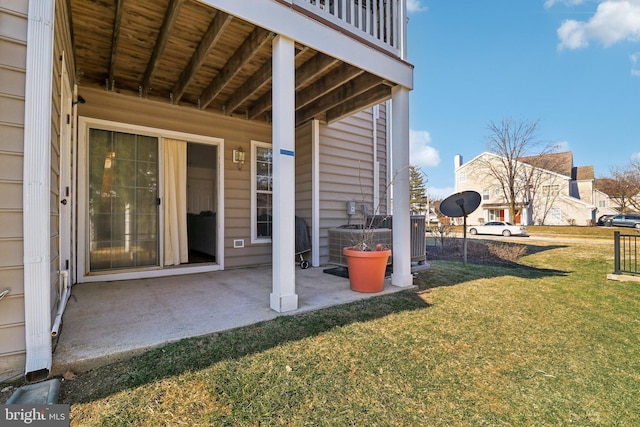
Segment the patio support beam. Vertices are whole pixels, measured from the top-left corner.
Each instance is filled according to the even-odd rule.
[[[272,292],[270,296],[270,307],[277,312],[291,311],[298,309],[298,298],[295,285],[295,138],[294,110],[295,102],[295,46],[293,40],[278,35],[273,41],[273,111],[272,134],[273,170],[273,193],[272,266]]]
[[[393,272],[391,278],[391,285],[402,287],[407,287],[413,285],[413,277],[411,273],[410,228],[410,219],[409,140],[409,89],[398,84],[392,90],[392,167],[393,209],[392,227],[393,239]]]
[[[320,122],[315,119],[311,121],[312,131],[312,146],[311,165],[312,173],[312,221],[311,233],[312,245],[312,267],[320,267]]]

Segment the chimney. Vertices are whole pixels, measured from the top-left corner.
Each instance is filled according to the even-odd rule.
[[[463,158],[460,154],[456,154],[454,157],[454,166],[456,169],[463,165]]]

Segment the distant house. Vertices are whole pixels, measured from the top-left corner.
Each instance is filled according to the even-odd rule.
[[[574,167],[572,152],[558,153],[520,158],[519,165],[528,179],[523,178],[514,186],[516,190],[516,218],[510,218],[508,200],[505,196],[503,183],[499,182],[490,171],[492,167],[501,167],[501,157],[492,153],[484,152],[465,164],[460,154],[455,157],[455,184],[456,192],[474,190],[481,194],[481,205],[469,218],[470,223],[481,223],[489,221],[501,220],[526,225],[592,225],[599,215],[618,213],[612,207],[608,196],[595,188],[594,166]]]
[[[112,1],[76,0],[0,1],[0,286],[0,380],[23,372],[32,380],[50,374],[53,339],[72,284],[95,281],[109,287],[109,281],[211,272],[213,290],[217,270],[267,264],[272,264],[271,295],[263,303],[277,312],[296,311],[295,216],[302,217],[309,224],[312,249],[307,255],[313,267],[328,262],[328,229],[348,222],[346,203],[363,197],[384,201],[390,175],[399,185],[393,185],[393,286],[410,286],[409,143],[409,94],[413,85],[413,66],[406,61],[406,0],[344,1],[288,0],[134,0]]]
[[[640,192],[638,192],[638,183],[632,176],[630,180],[628,180],[624,177],[619,177],[618,179],[608,178],[598,178],[595,183],[596,187],[604,193],[609,194],[611,201],[611,206],[621,213],[636,213],[640,212]]]

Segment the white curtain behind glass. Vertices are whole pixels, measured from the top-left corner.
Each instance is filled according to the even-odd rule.
[[[188,263],[187,207],[186,195],[187,191],[187,142],[165,138],[164,143],[164,231],[164,265],[177,265],[183,263]]]

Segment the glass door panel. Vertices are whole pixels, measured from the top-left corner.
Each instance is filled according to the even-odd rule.
[[[89,139],[89,271],[93,272],[117,269],[159,266],[158,203],[158,138],[103,130],[91,129]]]

